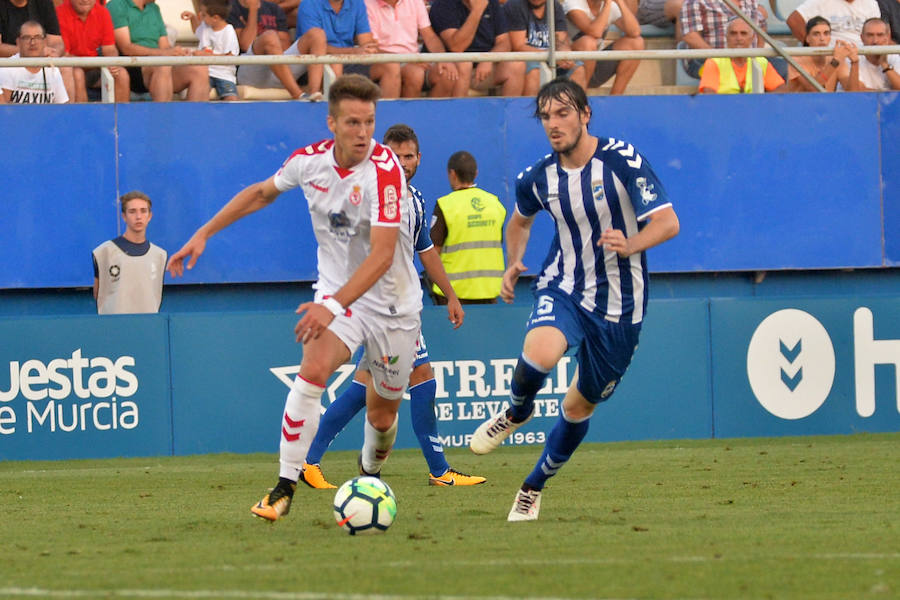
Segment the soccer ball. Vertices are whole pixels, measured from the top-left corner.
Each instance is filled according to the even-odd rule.
[[[333,509],[337,524],[352,535],[384,532],[393,523],[397,510],[396,498],[388,485],[380,479],[372,476],[360,476],[347,481],[338,488],[334,500]]]

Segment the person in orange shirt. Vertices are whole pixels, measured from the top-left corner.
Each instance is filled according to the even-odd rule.
[[[764,57],[749,58],[708,58],[703,65],[699,87],[701,93],[733,94],[738,93],[757,93],[779,91],[785,84],[784,80]],[[728,48],[753,48],[755,34],[748,23],[736,17],[728,23],[726,37]],[[758,73],[757,77],[752,76],[754,72]]]

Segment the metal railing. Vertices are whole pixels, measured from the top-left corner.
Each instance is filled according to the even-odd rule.
[[[0,67],[76,67],[105,69],[112,66],[129,67],[155,66],[208,65],[342,64],[419,63],[454,62],[490,62],[531,61],[554,65],[560,60],[614,61],[635,59],[640,60],[679,60],[707,58],[823,56],[830,56],[834,49],[826,47],[764,47],[740,49],[673,49],[616,51],[562,51],[526,52],[481,52],[461,53],[328,55],[316,56],[309,55],[221,56],[172,56],[66,57],[0,58]],[[868,46],[859,48],[859,56],[872,55],[900,54],[900,45]]]

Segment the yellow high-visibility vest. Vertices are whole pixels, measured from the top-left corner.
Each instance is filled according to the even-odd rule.
[[[471,187],[455,191],[438,199],[437,203],[445,219],[447,234],[440,256],[453,288],[460,299],[487,299],[496,298],[500,292],[502,277],[505,270],[502,245],[502,231],[507,211],[497,197],[476,187]],[[439,295],[443,295],[435,284],[432,289]]]
[[[754,93],[763,93],[765,90],[765,75],[768,64],[767,58],[762,57],[757,57],[753,58],[748,58],[747,71],[745,75],[743,88],[739,85],[735,71],[733,67],[732,59],[728,58],[712,58],[719,70],[719,87],[717,92],[719,94]],[[757,79],[758,88],[753,87],[754,80],[753,73],[754,61],[760,73]]]

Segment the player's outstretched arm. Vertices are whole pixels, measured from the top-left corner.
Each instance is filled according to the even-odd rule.
[[[607,249],[616,252],[620,257],[625,258],[660,244],[674,237],[679,233],[680,227],[678,218],[674,210],[670,205],[650,214],[648,218],[648,223],[639,233],[627,238],[622,231],[610,228],[603,232],[597,242],[597,246],[603,246]]]
[[[512,303],[515,295],[515,287],[519,276],[528,269],[522,262],[530,235],[530,230],[535,217],[525,217],[515,209],[508,223],[504,235],[507,247],[507,267],[504,273],[501,285],[501,297],[505,303]]]
[[[448,300],[447,308],[448,312],[448,318],[456,329],[462,325],[464,318],[464,313],[462,306],[441,262],[440,257],[434,246],[418,254],[428,276],[438,287],[443,293]]]
[[[264,181],[253,184],[242,190],[223,206],[215,216],[197,230],[183,247],[170,257],[166,269],[173,277],[182,276],[184,271],[184,261],[188,256],[187,270],[192,269],[199,257],[204,251],[207,240],[215,234],[236,221],[272,203],[280,193],[274,184],[274,176]]]

